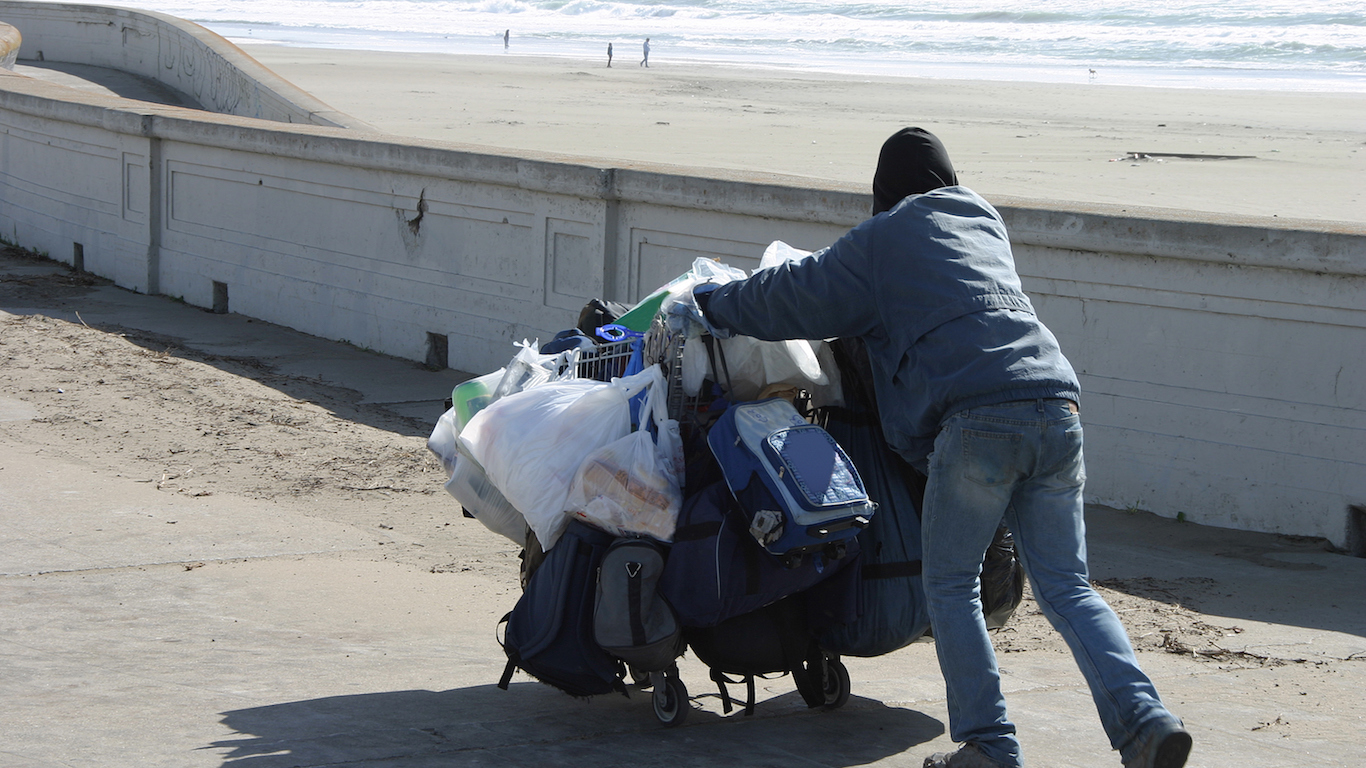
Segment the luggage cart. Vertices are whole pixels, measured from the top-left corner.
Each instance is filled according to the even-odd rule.
[[[684,386],[685,368],[686,352],[699,352],[703,347],[691,348],[687,345],[705,345],[708,359],[712,358],[711,338],[698,335],[698,329],[671,327],[670,317],[656,316],[644,334],[628,332],[586,348],[564,354],[558,373],[571,364],[578,378],[606,382],[626,375],[628,370],[660,364],[664,375],[666,408],[670,419],[677,420],[686,444],[696,446],[699,441],[691,440],[715,418],[710,412],[712,390],[704,384],[701,393],[689,395]],[[799,689],[810,708],[833,709],[844,706],[850,695],[850,676],[837,655],[823,651],[812,639],[808,656],[795,667],[790,659],[766,672],[758,669],[768,661],[736,661],[723,654],[705,661],[720,689],[727,715],[733,707],[725,684],[746,683],[750,705],[745,707],[746,714],[752,713],[755,679],[801,670]],[[676,727],[684,722],[690,709],[688,689],[682,681],[675,657],[664,669],[625,668],[632,683],[642,690],[651,689],[652,708],[657,720],[665,727]],[[529,536],[524,555],[524,577],[544,556],[534,538]],[[699,636],[693,635],[695,656],[706,645]],[[717,348],[717,361],[724,372],[726,363]],[[765,654],[770,646],[767,640],[760,647]],[[729,647],[735,644],[725,640],[719,645]],[[742,680],[727,679],[727,675],[740,676]],[[734,665],[731,672],[724,671],[727,665]],[[756,610],[737,618],[758,614]]]
[[[604,342],[593,348],[580,351],[576,368],[579,378],[590,379],[606,382],[623,375],[635,348],[638,338],[627,338],[618,341]]]
[[[646,365],[657,363],[663,366],[667,388],[668,417],[677,420],[686,437],[690,430],[700,428],[709,421],[699,410],[701,395],[689,395],[684,388],[684,351],[688,344],[707,344],[711,339],[670,328],[665,318],[657,316],[642,340],[642,362]],[[680,724],[688,711],[688,694],[675,665],[664,671],[645,674],[631,669],[631,679],[639,685],[652,684],[654,709],[657,718],[666,728]],[[847,669],[838,656],[823,650],[808,663],[808,673],[813,675],[819,687],[821,701],[808,704],[830,710],[845,706],[851,694],[851,680]],[[768,673],[749,677],[747,688],[749,700],[753,701],[754,678]],[[713,668],[711,678],[719,684],[718,675],[725,680],[725,672]],[[746,714],[752,714],[752,708],[746,707]]]

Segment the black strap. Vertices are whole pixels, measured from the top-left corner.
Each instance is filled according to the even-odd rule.
[[[506,644],[505,637],[499,639],[496,627],[495,632],[495,638],[508,656],[509,659],[497,687],[503,690],[507,690],[513,673],[517,666],[517,662],[518,658],[516,652],[509,650]],[[503,627],[510,619],[513,612],[508,612],[498,622],[497,627]]]
[[[718,535],[722,525],[721,521],[713,520],[680,526],[676,530],[674,536],[674,543],[689,541],[703,540]]]
[[[755,675],[746,675],[747,697],[745,712],[746,717],[752,716],[754,712],[756,700],[756,692]]]
[[[817,646],[813,643],[804,662],[799,663],[790,671],[800,694],[809,708],[821,706],[825,703],[824,681],[828,673],[824,656]]]
[[[728,680],[724,674],[718,670],[713,669],[711,672],[711,679],[717,683],[720,694],[722,700],[723,714],[729,714],[733,708],[733,704],[727,686]]]
[[[723,374],[725,378],[725,394],[728,398],[732,396],[733,386],[723,348],[711,334],[704,333],[701,338],[706,348],[714,377],[718,372]],[[718,354],[720,359],[720,367],[718,370],[717,361]]]
[[[873,563],[862,566],[861,577],[865,579],[885,579],[910,577],[922,574],[922,562],[918,561],[910,561],[887,563]]]
[[[767,555],[760,551],[760,547],[751,545],[741,547],[744,561],[746,580],[745,595],[757,595],[761,586],[761,563],[760,558]]]
[[[625,564],[628,577],[628,586],[629,620],[632,637],[632,642],[635,647],[642,647],[646,645],[646,636],[641,607],[642,597],[642,568],[639,562],[629,562]],[[633,573],[631,566],[636,566]]]

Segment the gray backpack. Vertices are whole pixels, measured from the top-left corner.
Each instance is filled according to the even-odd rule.
[[[597,644],[610,654],[622,660],[638,673],[666,670],[684,650],[681,630],[673,610],[658,594],[657,585],[664,566],[664,554],[660,545],[648,539],[622,538],[611,543],[600,565],[594,612],[594,634]]]

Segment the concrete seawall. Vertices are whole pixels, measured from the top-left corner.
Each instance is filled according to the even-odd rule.
[[[67,62],[112,68],[150,79],[193,98],[206,109],[221,113],[285,122],[344,127],[369,128],[365,124],[335,110],[279,77],[223,38],[198,25],[160,13],[103,6],[29,2],[0,2],[0,16],[25,36],[21,59],[50,62]]]
[[[141,292],[167,294],[201,307],[240,313],[417,361],[444,345],[452,367],[479,373],[506,363],[515,340],[548,336],[572,324],[581,305],[593,297],[632,301],[685,270],[700,255],[751,268],[772,239],[811,249],[827,245],[866,215],[870,201],[863,188],[793,178],[644,165],[624,167],[579,158],[517,153],[317,125],[167,107],[84,93],[0,71],[0,235]],[[1089,500],[1222,526],[1321,537],[1346,547],[1361,539],[1361,520],[1348,509],[1366,498],[1366,226],[1280,220],[1197,217],[1160,209],[1058,206],[1035,201],[996,199],[1009,224],[1024,285],[1081,376],[1089,446]],[[18,27],[26,46],[68,35],[54,25],[33,36],[14,14],[41,5],[78,17],[81,6],[0,2],[0,18]],[[116,67],[117,56],[92,44],[91,62]],[[141,35],[106,34],[108,49]]]

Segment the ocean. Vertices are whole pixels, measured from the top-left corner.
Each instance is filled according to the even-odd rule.
[[[1175,87],[1366,92],[1366,4],[1358,0],[1057,0],[1050,4],[1012,0],[929,0],[913,3],[861,0],[289,0],[144,0],[135,6],[192,20],[238,43],[450,53],[604,58],[609,42],[620,64],[638,64],[647,36],[654,67],[678,61],[862,74]]]

